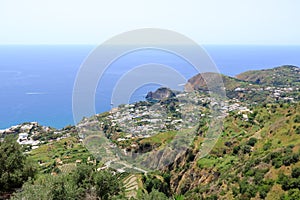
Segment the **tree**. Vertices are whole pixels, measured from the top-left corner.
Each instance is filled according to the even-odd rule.
[[[0,191],[5,192],[10,192],[17,188],[20,188],[24,182],[28,180],[29,177],[33,177],[35,173],[36,169],[33,163],[29,161],[23,153],[21,145],[18,144],[14,135],[9,135],[4,138],[4,141],[0,143],[0,182],[1,188],[0,186]]]
[[[33,184],[32,180],[31,180],[23,184],[22,191],[21,191],[17,193],[14,193],[11,199],[14,200],[48,200],[52,199],[51,192],[48,185],[48,187],[45,187],[45,185],[39,182],[39,184]],[[48,181],[47,183],[49,183]]]
[[[142,193],[138,194],[138,199],[141,200],[167,200],[169,199],[165,194],[156,190],[153,190],[149,193]]]
[[[76,198],[79,196],[77,187],[72,179],[67,175],[60,175],[62,176],[53,177],[52,181],[50,176],[51,183],[51,195],[53,200],[59,200],[63,199],[67,200],[67,199],[71,200]],[[46,184],[46,188],[48,187]]]
[[[69,175],[63,175],[53,176],[49,174],[48,174],[40,176],[37,180],[34,181],[30,180],[23,185],[22,190],[22,191],[14,194],[12,198],[14,200],[60,200],[62,199],[67,200],[80,199],[81,196],[84,196],[84,194],[81,194],[73,180],[71,179]]]
[[[122,191],[121,182],[115,174],[114,176],[111,172],[107,171],[99,171],[101,172],[96,172],[93,177],[94,179],[94,183],[96,187],[96,192],[99,197],[104,200],[110,199],[113,196],[120,194]]]
[[[89,165],[85,164],[79,164],[76,169],[72,174],[72,178],[77,186],[80,188],[87,189],[91,186],[92,180],[93,167]]]

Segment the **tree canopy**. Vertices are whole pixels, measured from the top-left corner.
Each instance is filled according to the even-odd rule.
[[[17,188],[20,188],[24,182],[28,180],[29,177],[33,177],[36,170],[35,166],[27,158],[23,153],[22,146],[17,143],[14,135],[9,135],[4,138],[4,141],[0,143],[0,186],[1,184],[0,191],[3,192],[8,192],[12,191]]]

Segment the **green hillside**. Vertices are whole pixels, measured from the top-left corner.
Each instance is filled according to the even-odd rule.
[[[287,65],[283,66],[282,66],[271,69],[261,70],[248,71],[240,74],[236,76],[239,80],[247,81],[258,84],[264,84],[270,86],[291,86],[289,87],[295,86],[299,87],[300,85],[300,68],[295,66]]]
[[[299,184],[300,179],[297,173],[300,169],[300,164],[299,160],[300,152],[300,104],[283,104],[277,103],[257,106],[252,108],[252,112],[249,116],[249,120],[245,121],[240,114],[233,112],[225,119],[224,128],[223,132],[216,145],[208,156],[200,159],[195,159],[190,162],[184,159],[179,165],[174,165],[171,171],[172,182],[171,187],[174,192],[184,193],[187,199],[274,199],[289,199],[288,196],[300,196]],[[199,149],[193,149],[190,154],[195,154]],[[175,175],[181,173],[181,178]]]

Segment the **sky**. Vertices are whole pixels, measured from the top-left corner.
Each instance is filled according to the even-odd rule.
[[[84,0],[0,0],[0,45],[7,44],[88,44],[95,45],[100,44],[114,36],[127,31],[142,28],[157,28],[173,30],[185,35],[200,44],[243,44],[284,45],[300,45],[300,0],[294,0],[189,0],[185,1],[179,0]]]

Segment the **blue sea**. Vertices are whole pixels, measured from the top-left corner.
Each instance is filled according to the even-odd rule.
[[[0,48],[0,129],[4,129],[17,124],[25,122],[37,121],[41,124],[58,128],[74,123],[72,111],[72,95],[74,83],[79,69],[81,65],[87,57],[95,48],[95,46],[81,45],[10,45],[6,46],[2,45]],[[293,65],[300,66],[300,46],[265,46],[225,45],[221,46],[217,45],[205,45],[203,47],[207,52],[215,63],[221,73],[232,76],[248,70],[262,69],[271,68],[282,65]],[[95,106],[98,113],[108,111],[111,107],[111,96],[114,85],[122,75],[128,70],[138,65],[151,62],[167,65],[175,68],[187,79],[193,76],[197,71],[191,69],[188,63],[176,55],[157,50],[151,50],[138,51],[127,55],[112,64],[100,81],[95,94],[96,101]],[[156,89],[160,85],[154,84],[149,84],[139,88],[131,95],[130,102],[143,100],[148,91]]]

